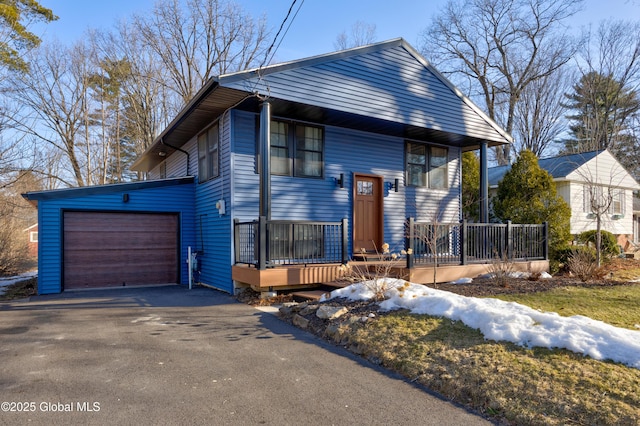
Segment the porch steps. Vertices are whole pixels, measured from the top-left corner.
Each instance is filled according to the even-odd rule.
[[[343,288],[351,284],[351,282],[344,280],[336,280],[336,281],[320,283],[316,289],[312,290],[304,290],[292,292],[291,294],[294,300],[309,300],[316,301],[320,299],[322,295],[327,294],[336,289]]]
[[[306,290],[302,291],[296,291],[291,293],[294,300],[299,301],[318,301],[324,294],[328,294],[330,292],[323,290]]]

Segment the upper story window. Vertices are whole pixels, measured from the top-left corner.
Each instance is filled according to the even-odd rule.
[[[39,242],[38,241],[38,231],[31,231],[30,234],[30,242],[35,243]]]
[[[271,121],[271,174],[301,177],[314,177],[321,178],[323,174],[323,163],[324,141],[323,129],[319,127],[296,123],[277,121]]]
[[[426,187],[434,189],[444,189],[448,188],[448,149],[415,142],[407,142],[405,151],[406,163],[406,181],[408,186],[413,186]]]
[[[198,135],[197,141],[198,143],[198,175],[199,183],[217,177],[219,174],[219,127],[217,123]]]

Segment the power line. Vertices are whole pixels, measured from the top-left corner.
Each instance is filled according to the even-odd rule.
[[[259,68],[263,68],[265,64],[269,62],[274,56],[287,33],[290,28],[293,21],[302,7],[304,0],[301,0],[300,4],[298,8],[286,29],[283,35],[272,54],[271,52],[276,44],[278,38],[289,18],[297,1],[298,0],[293,0],[293,1],[272,42],[270,46],[265,53],[265,57]],[[271,54],[271,58],[269,55]]]

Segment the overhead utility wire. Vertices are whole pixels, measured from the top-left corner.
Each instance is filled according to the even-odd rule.
[[[254,91],[262,77],[262,68],[272,60],[289,30],[292,24],[300,10],[305,0],[301,0],[300,5],[291,19],[284,33],[278,43],[278,38],[290,16],[297,1],[298,0],[293,0],[293,1],[272,42],[266,52],[263,60],[257,71],[258,79],[254,87]],[[269,91],[268,84],[267,86],[267,91]],[[273,53],[270,52],[273,50]]]

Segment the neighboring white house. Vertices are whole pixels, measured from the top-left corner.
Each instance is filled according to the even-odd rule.
[[[570,225],[571,234],[576,235],[588,230],[595,230],[597,221],[593,206],[610,206],[601,214],[602,228],[618,236],[618,244],[625,248],[628,240],[637,239],[637,219],[634,226],[634,199],[633,192],[640,190],[640,185],[624,168],[608,150],[596,151],[539,159],[539,165],[551,175],[555,181],[558,193],[570,206],[572,214]],[[511,166],[490,167],[488,174],[490,188],[495,189]]]

